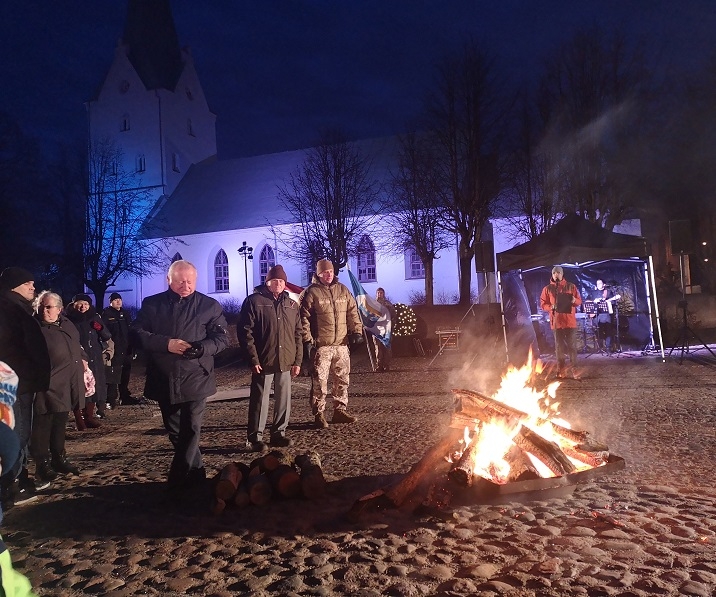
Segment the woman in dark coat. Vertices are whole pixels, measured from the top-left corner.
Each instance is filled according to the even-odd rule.
[[[91,396],[87,397],[87,402],[84,412],[84,419],[88,427],[96,427],[100,426],[95,413],[100,418],[104,418],[106,414],[106,407],[107,393],[105,373],[105,365],[111,361],[111,334],[104,324],[100,316],[92,306],[92,299],[86,294],[81,293],[74,296],[71,303],[67,306],[66,311],[67,318],[73,323],[79,332],[80,342],[88,358],[89,367],[94,375],[96,382],[96,392]]]
[[[31,442],[31,452],[36,464],[36,475],[44,481],[53,481],[59,474],[78,474],[78,469],[67,459],[65,449],[65,432],[69,411],[78,411],[84,404],[85,387],[83,373],[86,365],[85,354],[81,346],[77,329],[68,319],[61,315],[62,301],[59,295],[48,291],[39,294],[35,303],[35,315],[39,322],[50,355],[51,371],[49,390],[35,393],[34,413]]]

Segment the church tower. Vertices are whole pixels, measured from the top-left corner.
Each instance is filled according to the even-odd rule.
[[[209,108],[198,78],[190,50],[180,48],[169,0],[128,0],[127,18],[123,34],[117,45],[113,62],[95,97],[87,103],[89,143],[93,146],[108,140],[122,152],[122,166],[125,173],[135,173],[138,187],[149,191],[152,202],[173,192],[191,164],[197,163],[216,155],[215,116]]]

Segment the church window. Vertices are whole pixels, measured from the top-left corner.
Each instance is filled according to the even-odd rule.
[[[179,155],[177,153],[173,153],[172,156],[172,167],[173,171],[177,172],[181,172]]]
[[[229,292],[229,275],[228,258],[224,250],[220,249],[216,256],[214,264],[215,292]]]
[[[193,124],[191,118],[190,118],[188,119],[187,120],[187,131],[190,136],[195,136],[195,134],[193,128]]]
[[[361,282],[376,282],[376,257],[374,244],[368,236],[364,234],[359,243],[357,249],[357,260],[358,280]]]
[[[128,114],[124,114],[122,118],[120,124],[120,132],[125,132],[130,130],[130,119]]]
[[[146,169],[146,159],[144,154],[141,154],[137,156],[136,167],[136,171],[139,172],[144,172]]]
[[[260,273],[260,279],[261,283],[264,283],[269,270],[271,267],[275,266],[275,255],[273,250],[271,246],[267,244],[262,248],[260,254],[259,263]]]
[[[416,279],[425,278],[425,269],[422,260],[417,252],[413,247],[406,252],[406,278],[411,279]]]

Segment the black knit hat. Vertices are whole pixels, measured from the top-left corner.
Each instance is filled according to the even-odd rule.
[[[122,299],[121,295],[119,293],[115,292],[113,292],[112,294],[111,292],[109,299],[110,303],[116,299]]]
[[[29,271],[20,267],[7,267],[0,274],[0,289],[6,290],[7,289],[13,289],[27,282],[35,280],[35,276]]]
[[[75,295],[72,299],[72,303],[79,301],[84,301],[88,302],[91,306],[93,302],[90,296],[86,294],[82,293],[80,293]]]

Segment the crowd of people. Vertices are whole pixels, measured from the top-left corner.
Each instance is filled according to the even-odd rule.
[[[78,430],[83,431],[100,427],[109,410],[121,404],[139,403],[130,393],[128,387],[132,355],[136,348],[131,331],[131,316],[122,306],[121,295],[114,293],[110,298],[110,305],[101,316],[93,306],[91,296],[78,292],[66,306],[61,296],[46,289],[36,295],[34,274],[22,267],[7,267],[0,274],[0,359],[18,375],[17,395],[12,407],[14,430],[19,442],[19,454],[12,470],[5,467],[0,483],[0,502],[5,510],[34,497],[60,475],[79,474],[79,469],[68,457],[65,448],[66,428],[71,412]],[[30,461],[34,462],[34,475],[30,474]]]

